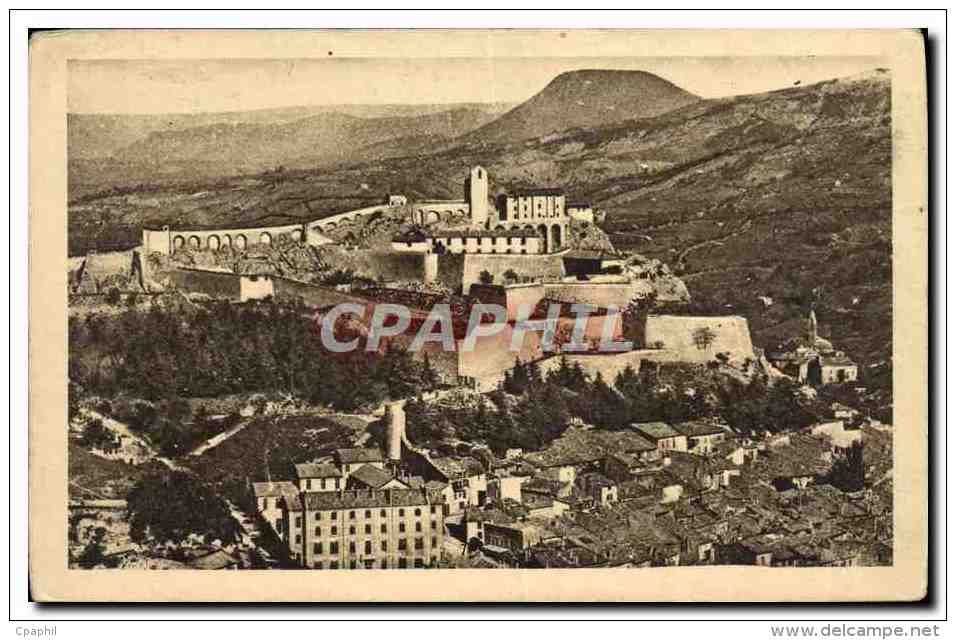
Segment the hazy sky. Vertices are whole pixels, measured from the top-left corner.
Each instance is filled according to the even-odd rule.
[[[68,109],[74,113],[180,113],[233,111],[298,105],[490,102],[521,102],[542,89],[554,77],[564,71],[589,68],[646,70],[705,98],[760,92],[790,86],[798,80],[804,84],[859,73],[880,66],[880,59],[863,57],[737,58],[550,58],[385,58],[165,60],[70,60],[69,65]]]

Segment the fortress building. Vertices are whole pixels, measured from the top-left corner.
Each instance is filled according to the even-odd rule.
[[[570,219],[564,192],[556,188],[524,189],[498,196],[493,206],[489,199],[489,178],[487,170],[480,166],[474,166],[464,182],[465,201],[440,200],[416,202],[413,207],[412,222],[425,226],[442,223],[452,227],[426,234],[419,246],[411,246],[403,239],[396,240],[403,251],[413,250],[428,251],[440,246],[438,250],[454,253],[516,253],[531,254],[557,253],[568,246]]]
[[[537,188],[520,190],[499,196],[497,208],[497,219],[491,226],[497,230],[523,229],[536,232],[545,246],[545,251],[549,253],[560,251],[567,246],[570,220],[566,207],[566,196],[559,188]]]

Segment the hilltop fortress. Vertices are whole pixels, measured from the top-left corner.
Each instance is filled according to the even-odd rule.
[[[623,309],[636,300],[652,297],[662,301],[688,300],[686,288],[662,263],[612,251],[585,250],[576,245],[575,228],[603,235],[594,225],[594,212],[589,203],[570,203],[562,188],[552,187],[517,189],[491,196],[487,169],[475,165],[463,181],[463,197],[458,200],[422,200],[410,203],[404,195],[388,195],[379,204],[318,219],[264,226],[187,227],[163,224],[142,229],[141,281],[195,295],[239,301],[294,296],[320,311],[345,301],[367,306],[382,302],[400,302],[423,319],[434,305],[452,300],[464,309],[475,303],[498,304],[508,310],[508,322],[513,324],[521,306],[540,310],[553,303],[589,305],[595,311],[586,331],[589,340],[598,334],[611,308]],[[706,363],[721,353],[740,363],[755,358],[746,319],[735,317],[709,318],[650,315],[640,344],[623,353],[586,352],[567,356],[591,375],[600,373],[610,379],[628,366],[638,369],[643,361]],[[426,350],[443,383],[485,391],[495,388],[516,362],[540,361],[546,371],[559,361],[542,349],[542,336],[532,330],[517,353],[509,349],[511,329],[507,328],[498,336],[483,339],[480,349]],[[320,256],[321,265],[379,282],[377,286],[346,284],[335,287],[322,285],[315,270],[282,270],[290,255]],[[574,322],[573,315],[559,319],[569,332]],[[613,335],[620,339],[623,330],[619,316]],[[163,264],[165,269],[149,273],[152,264]]]
[[[401,303],[417,317],[425,317],[435,304],[450,302],[464,310],[477,303],[502,305],[507,311],[509,324],[514,323],[520,307],[542,310],[552,303],[588,305],[594,313],[586,331],[589,340],[596,336],[612,309],[625,309],[636,300],[652,297],[664,302],[688,300],[685,285],[660,262],[612,251],[583,250],[575,245],[574,229],[593,228],[594,212],[588,203],[570,204],[562,189],[551,187],[514,190],[490,197],[488,171],[475,165],[463,182],[463,199],[410,201],[403,195],[389,195],[379,204],[313,220],[264,226],[194,227],[162,225],[143,228],[142,247],[131,252],[143,290],[174,289],[192,296],[226,299],[238,302],[275,297],[294,297],[320,311],[346,301],[368,307],[382,302]],[[567,356],[591,375],[600,373],[610,379],[628,366],[638,369],[643,361],[705,363],[724,353],[731,361],[746,362],[755,357],[746,320],[738,317],[651,316],[647,317],[641,340],[631,351],[612,353],[590,351]],[[517,353],[509,349],[511,328],[484,340],[476,351],[426,349],[442,382],[486,391],[495,388],[516,362],[540,361],[546,371],[559,361],[542,349],[542,336],[532,330]],[[323,285],[316,267],[284,270],[299,255],[315,260],[310,264],[350,272],[367,284]],[[105,255],[88,256],[76,273],[97,273],[95,266]],[[575,320],[570,316],[559,319],[570,330]],[[613,335],[622,336],[619,316]]]
[[[263,226],[180,226],[169,224],[146,226],[142,232],[142,250],[147,268],[154,253],[166,258],[173,264],[182,264],[180,258],[203,253],[234,258],[268,251],[282,238],[298,246],[320,249],[329,264],[370,280],[412,282],[438,286],[467,294],[471,286],[479,283],[506,286],[535,283],[541,288],[541,296],[568,302],[590,303],[599,306],[625,306],[632,300],[652,295],[661,300],[681,301],[689,298],[685,287],[662,263],[637,256],[627,257],[612,252],[581,249],[576,245],[573,228],[604,236],[593,224],[596,215],[589,203],[571,203],[562,189],[555,187],[519,189],[491,196],[487,169],[475,165],[463,181],[463,198],[456,200],[421,200],[410,203],[404,195],[388,195],[380,204],[317,219]],[[383,242],[373,243],[367,239],[379,229],[391,230]],[[195,266],[190,258],[185,264]]]
[[[155,252],[170,255],[182,249],[215,251],[224,248],[243,250],[255,244],[269,245],[280,235],[289,235],[293,240],[314,246],[332,242],[327,234],[341,226],[373,215],[407,211],[407,221],[417,228],[431,229],[426,233],[411,234],[409,242],[396,239],[396,249],[426,252],[539,254],[559,252],[567,246],[571,216],[563,190],[552,188],[520,190],[499,196],[495,204],[489,200],[488,172],[481,166],[472,168],[464,183],[465,200],[427,200],[414,203],[409,207],[406,196],[389,194],[384,203],[310,221],[269,226],[179,227],[168,225],[144,227],[142,247],[146,255]],[[573,213],[590,211],[590,204],[576,204]]]

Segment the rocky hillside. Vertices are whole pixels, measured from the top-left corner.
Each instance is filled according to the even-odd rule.
[[[498,143],[528,139],[573,128],[593,128],[627,120],[656,116],[697,101],[698,97],[655,75],[640,71],[606,70],[582,70],[562,73],[553,79],[543,90],[505,114],[468,135],[467,140],[482,143]]]

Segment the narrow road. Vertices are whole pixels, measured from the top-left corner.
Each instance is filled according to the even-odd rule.
[[[242,420],[238,425],[207,440],[190,452],[187,456],[198,456],[208,450],[217,446],[241,431],[247,427],[252,422],[249,420]]]

